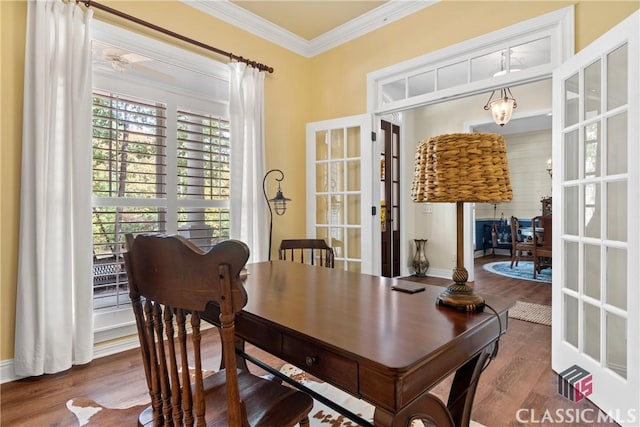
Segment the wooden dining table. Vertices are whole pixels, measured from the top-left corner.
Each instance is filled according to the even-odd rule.
[[[270,261],[248,265],[244,286],[248,295],[248,303],[236,317],[235,324],[239,351],[243,350],[245,341],[375,406],[373,426],[408,426],[414,417],[430,420],[439,426],[468,426],[477,382],[488,360],[495,356],[498,340],[507,329],[507,312],[514,302],[500,297],[485,296],[487,305],[481,313],[467,313],[436,305],[436,298],[445,288],[424,284],[424,289],[413,294],[391,289],[399,285],[417,285],[413,282],[285,261]],[[430,393],[431,389],[453,373],[449,399],[446,403]],[[220,311],[212,302],[202,314],[203,319],[217,325]],[[362,426],[372,424],[361,419]]]

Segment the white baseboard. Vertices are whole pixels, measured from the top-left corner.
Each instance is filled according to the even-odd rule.
[[[115,354],[120,352],[125,351],[139,347],[139,340],[137,334],[126,338],[107,342],[108,343],[99,343],[94,346],[94,353],[93,358],[95,359]]]
[[[93,358],[95,359],[139,347],[139,341],[137,335],[125,339],[112,341],[105,344],[100,343],[94,346],[94,353]],[[24,377],[15,375],[14,359],[0,360],[0,382],[2,384],[24,378]]]
[[[111,355],[124,351],[130,350],[139,347],[139,340],[137,334],[122,338],[95,344],[94,347],[93,359],[95,359]],[[2,384],[24,378],[15,374],[14,359],[0,360],[0,384]],[[200,330],[206,330],[211,328],[214,326],[203,322]]]
[[[443,278],[447,279],[451,278],[452,274],[452,270],[443,269],[439,269],[429,268],[426,274],[431,277]]]
[[[2,384],[14,381],[24,377],[16,376],[14,366],[14,359],[4,360],[0,361],[0,383]]]

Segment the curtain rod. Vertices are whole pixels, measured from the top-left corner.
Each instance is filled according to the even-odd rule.
[[[91,0],[76,0],[76,3],[81,3],[88,7],[93,7],[133,22],[188,43],[227,57],[231,60],[235,60],[244,63],[261,71],[266,71],[270,73],[274,72],[273,68],[261,63],[254,61],[248,59],[206,44],[196,40],[187,37],[146,21],[140,19],[110,7]]]

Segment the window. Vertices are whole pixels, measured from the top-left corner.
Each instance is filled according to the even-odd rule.
[[[177,111],[176,151],[168,150],[166,133],[167,105],[157,102],[149,102],[129,96],[119,95],[96,90],[93,97],[93,194],[96,201],[93,208],[94,296],[94,309],[116,308],[129,303],[127,282],[122,254],[125,246],[124,235],[129,233],[177,231],[206,251],[218,241],[229,238],[229,154],[229,122],[223,118],[181,110]],[[177,170],[176,180],[168,180],[167,170]],[[176,215],[168,215],[169,205],[177,206]],[[167,224],[172,218],[176,224]],[[166,182],[176,182],[174,187]]]
[[[573,54],[573,38],[564,36],[573,31],[573,7],[567,7],[493,32],[481,35],[465,42],[443,48],[367,74],[367,80],[369,105],[368,112],[381,115],[414,107],[436,103],[444,99],[453,99],[468,94],[487,92],[497,88],[517,85],[550,76],[555,68]]]
[[[100,23],[94,32],[93,99],[93,275],[95,335],[95,343],[135,333],[123,256],[126,249],[125,235],[154,232],[182,234],[205,251],[220,240],[229,239],[230,193],[230,155],[228,105],[228,68],[212,60]]]

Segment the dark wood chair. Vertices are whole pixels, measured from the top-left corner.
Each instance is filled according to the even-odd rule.
[[[290,239],[286,240],[282,240],[279,249],[279,260],[288,260],[322,266],[332,268],[334,267],[334,250],[322,239]]]
[[[532,226],[534,229],[539,228],[544,228],[541,236],[536,232],[533,233],[533,257],[534,265],[533,278],[535,279],[537,274],[543,269],[552,267],[552,214],[547,215],[537,216],[532,219]]]
[[[519,222],[517,218],[511,215],[510,222],[510,226],[512,245],[510,269],[513,268],[514,262],[517,267],[519,261],[533,261],[533,242],[522,238]]]
[[[235,329],[234,316],[247,304],[247,294],[239,276],[249,256],[249,249],[244,243],[234,240],[224,241],[205,253],[192,243],[180,236],[138,235],[135,239],[127,234],[128,251],[125,255],[125,262],[151,403],[138,417],[138,426],[193,425],[247,427],[309,425],[308,415],[314,403],[311,397],[302,392],[237,369],[234,339]],[[220,308],[222,352],[224,369],[209,375],[203,374],[201,352],[202,342],[199,313],[209,304],[217,304]]]

